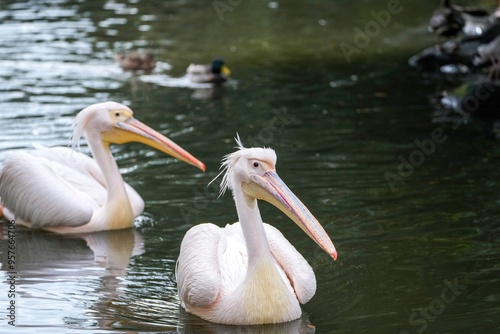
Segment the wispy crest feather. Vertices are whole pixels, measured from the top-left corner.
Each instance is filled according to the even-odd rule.
[[[237,164],[239,159],[257,159],[265,162],[272,166],[275,166],[277,158],[274,150],[270,148],[261,148],[257,147],[251,148],[245,148],[238,134],[234,141],[236,141],[238,150],[223,157],[220,169],[221,171],[209,184],[216,180],[220,175],[224,174],[221,183],[219,197],[223,195],[228,188],[232,190],[231,177],[234,173],[234,169]]]
[[[213,180],[209,182],[208,186],[214,182],[220,175],[224,174],[221,182],[219,195],[218,198],[223,196],[227,189],[230,189],[230,183],[228,177],[232,171],[231,165],[232,166],[235,155],[238,151],[228,154],[223,157],[219,173]],[[241,140],[237,132],[235,140],[237,145],[235,148],[239,150],[245,149]]]
[[[75,120],[72,124],[72,134],[70,139],[71,141],[71,148],[75,150],[80,148],[80,140],[83,134],[83,127],[78,125],[77,119],[75,119]]]
[[[86,107],[88,108],[83,109],[76,117],[72,125],[73,133],[72,131],[71,142],[71,147],[74,149],[79,149],[80,147],[80,140],[83,135],[84,130],[87,123],[89,119],[90,114],[89,109],[90,111],[90,107]]]

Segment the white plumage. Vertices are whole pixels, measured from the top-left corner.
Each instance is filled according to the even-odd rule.
[[[89,106],[80,112],[75,121],[73,137],[73,147],[77,146],[82,135],[86,137],[94,159],[68,148],[61,147],[47,148],[39,145],[33,150],[23,150],[8,152],[0,174],[0,197],[3,213],[7,218],[29,227],[49,230],[61,233],[75,233],[127,228],[132,226],[135,218],[143,211],[144,203],[142,199],[133,188],[124,182],[109,149],[109,145],[113,143],[121,144],[132,141],[137,141],[158,149],[204,170],[203,164],[167,138],[133,118],[133,111],[125,106],[115,102],[106,102]]]
[[[263,199],[278,207],[295,222],[329,254],[335,259],[337,254],[331,240],[318,222],[307,209],[279,178],[275,171],[276,156],[273,150],[260,148],[247,149],[242,147],[241,142],[237,140],[240,150],[226,156],[221,167],[226,171],[221,186],[221,194],[227,189],[232,190],[240,222],[220,228],[212,224],[203,224],[192,227],[186,234],[182,242],[176,272],[179,296],[183,308],[187,311],[211,322],[234,325],[247,325],[286,322],[297,319],[302,315],[299,303],[307,303],[316,291],[316,282],[313,270],[303,257],[275,227],[262,222],[256,199]]]

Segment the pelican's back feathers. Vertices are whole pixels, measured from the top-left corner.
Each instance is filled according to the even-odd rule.
[[[15,151],[7,155],[0,178],[0,196],[5,207],[14,214],[14,216],[28,222],[35,221],[38,228],[50,226],[80,226],[86,224],[92,216],[93,210],[87,203],[91,203],[89,194],[74,193],[68,185],[68,176],[71,181],[79,182],[84,187],[88,187],[88,180],[82,180],[77,177],[70,178],[74,174],[73,170],[57,162],[52,162],[23,151]],[[38,196],[33,196],[34,192]],[[64,210],[59,209],[64,206]]]

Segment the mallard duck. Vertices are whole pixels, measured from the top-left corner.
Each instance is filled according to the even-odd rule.
[[[201,65],[191,64],[187,69],[187,75],[189,79],[193,82],[198,83],[208,83],[221,84],[228,80],[231,73],[230,69],[226,66],[224,60],[221,58],[215,58],[210,65]]]
[[[124,54],[118,54],[120,53],[115,54],[115,59],[124,70],[131,71],[139,71],[150,72],[154,69],[156,65],[153,54],[149,52],[141,52],[134,51]]]

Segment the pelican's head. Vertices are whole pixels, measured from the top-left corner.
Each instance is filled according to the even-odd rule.
[[[238,137],[237,140],[239,150],[224,157],[223,163],[221,168],[226,171],[221,184],[221,195],[228,188],[234,191],[237,186],[241,188],[247,199],[247,205],[252,205],[256,199],[264,200],[274,205],[284,213],[293,221],[326,252],[335,259],[337,258],[337,252],[330,238],[318,221],[310,212],[307,208],[293,193],[280,178],[276,172],[275,166],[277,158],[274,150],[267,148],[244,148]]]
[[[122,144],[130,142],[139,142],[159,150],[176,158],[199,168],[204,171],[205,165],[186,151],[172,141],[156,131],[134,118],[132,110],[124,105],[114,102],[105,102],[92,105],[84,109],[77,115],[74,126],[73,139],[73,146],[77,146],[82,135],[86,136],[88,140],[99,137],[105,146],[109,146],[109,144]]]

